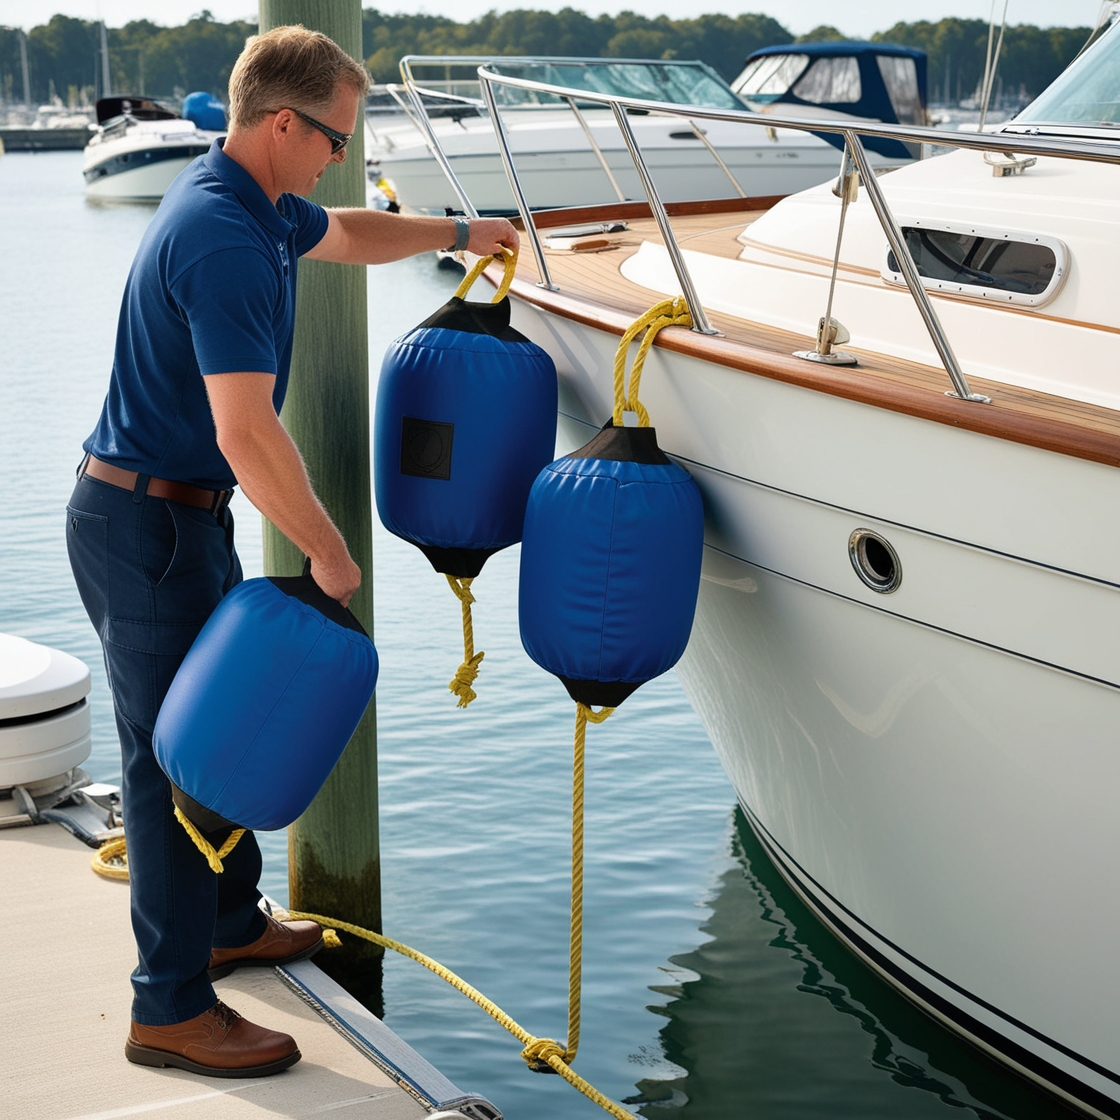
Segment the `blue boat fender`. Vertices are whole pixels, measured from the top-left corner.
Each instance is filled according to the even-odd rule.
[[[622,338],[616,363],[616,404],[612,419],[587,445],[544,468],[534,483],[527,508],[520,566],[519,615],[522,643],[532,660],[559,678],[578,705],[615,708],[642,684],[674,666],[688,644],[698,593],[703,545],[703,505],[698,487],[688,472],[663,453],[637,392],[643,362],[656,332],[666,325],[691,322],[682,298],[661,304],[637,321]],[[635,361],[628,392],[623,392],[623,369],[630,341],[648,327]],[[638,426],[623,426],[627,411],[638,416]]]
[[[387,530],[417,546],[461,600],[464,624],[464,663],[449,686],[463,708],[476,696],[471,687],[483,654],[474,652],[470,619],[471,583],[491,555],[521,540],[528,495],[537,474],[555,455],[557,376],[551,357],[510,325],[509,289],[517,258],[511,253],[505,259],[505,276],[491,303],[471,303],[465,298],[474,281],[494,258],[481,258],[451,299],[426,320],[390,345],[384,358],[377,391],[374,436],[374,487],[379,516]]]
[[[156,759],[172,783],[175,813],[216,870],[245,829],[272,830],[286,827],[306,809],[340,757],[374,694],[379,660],[373,643],[353,613],[319,589],[307,567],[303,576],[258,578],[241,582],[225,596],[202,629],[175,676],[159,714],[153,736]]]

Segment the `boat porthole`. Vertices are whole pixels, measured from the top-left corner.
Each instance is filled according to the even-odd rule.
[[[902,577],[901,563],[893,547],[882,537],[870,530],[862,528],[851,533],[848,544],[849,557],[856,573],[863,582],[874,591],[885,594],[894,592],[900,585]]]

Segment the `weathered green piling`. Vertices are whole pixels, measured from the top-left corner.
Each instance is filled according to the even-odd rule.
[[[282,419],[302,453],[315,489],[344,536],[364,578],[350,608],[373,634],[373,577],[366,274],[365,268],[303,259],[299,266],[296,325],[290,384]],[[375,706],[373,702],[337,766],[312,805],[289,830],[289,879],[292,908],[328,915],[380,932],[381,916]],[[260,31],[294,23],[325,33],[356,59],[362,61],[361,0],[259,0]],[[375,1012],[380,1011],[380,951],[363,941],[347,937],[345,949],[321,954],[316,961]],[[330,165],[315,190],[312,199],[324,206],[365,206],[363,121],[360,115],[345,163]],[[299,574],[303,557],[270,523],[264,522],[264,561],[266,574]]]

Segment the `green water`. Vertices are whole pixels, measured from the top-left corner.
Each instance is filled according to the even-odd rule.
[[[601,1089],[651,1120],[825,1120],[831,1118],[1064,1117],[1062,1109],[930,1022],[866,971],[794,899],[741,823],[733,793],[673,675],[642,688],[608,723],[589,729],[583,1037],[577,1068]],[[516,623],[517,549],[494,556],[476,583],[475,641],[486,653],[472,708],[459,712],[445,686],[461,657],[458,603],[414,549],[379,530],[375,539],[376,637],[382,664],[378,695],[385,931],[432,954],[487,993],[534,1033],[562,1036],[565,1029],[572,705],[560,685],[531,664],[521,650]],[[86,767],[98,780],[118,781],[119,763],[99,650],[71,583],[62,534],[62,513],[84,437],[92,427],[106,385],[120,291],[151,208],[89,205],[83,199],[79,152],[0,157],[0,629],[68,649],[94,670],[94,751]],[[511,1120],[565,1120],[604,1115],[557,1078],[529,1074],[512,1039],[463,998],[409,961],[387,962],[384,994],[387,1022],[460,1086],[487,1094]],[[370,271],[372,370],[388,341],[425,317],[451,293],[457,280],[424,258]],[[287,895],[285,838],[265,834],[265,889],[283,902]],[[247,575],[261,572],[257,516],[240,497],[234,505]]]

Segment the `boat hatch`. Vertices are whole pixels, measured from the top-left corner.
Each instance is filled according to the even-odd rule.
[[[1047,236],[923,221],[902,221],[902,231],[925,288],[936,292],[1004,303],[1037,306],[1047,303],[1056,295],[1068,270],[1068,250],[1060,240]],[[880,276],[889,283],[906,286],[894,253],[888,247]]]

